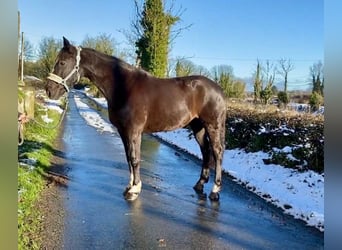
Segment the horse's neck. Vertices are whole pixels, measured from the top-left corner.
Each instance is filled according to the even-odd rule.
[[[128,75],[129,76],[143,73],[135,68],[117,58],[104,55],[100,53],[90,49],[85,49],[81,51],[84,53],[84,62],[82,65],[84,72],[84,76],[90,79],[100,90],[107,100],[109,102],[117,97],[122,98],[121,94],[125,92],[132,86],[133,82],[131,81],[126,81]],[[148,74],[146,71],[144,74]]]
[[[84,76],[88,78],[99,88],[102,93],[106,98],[108,100],[112,98],[113,86],[113,80],[111,76],[112,72],[110,69],[112,66],[108,60],[108,62],[104,61],[103,56],[97,52],[87,49],[81,50],[84,54],[84,61],[82,64],[83,71]],[[109,64],[106,68],[107,62]],[[108,67],[108,70],[106,69]]]

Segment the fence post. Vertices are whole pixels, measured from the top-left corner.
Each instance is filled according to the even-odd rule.
[[[25,112],[28,117],[29,118],[33,119],[34,117],[34,111],[35,97],[35,93],[34,88],[28,87],[24,87],[26,88],[21,88],[24,94],[24,97],[22,101],[18,100],[18,112],[23,113]]]

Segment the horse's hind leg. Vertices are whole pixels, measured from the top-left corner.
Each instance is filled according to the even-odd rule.
[[[203,194],[203,192],[204,184],[208,182],[209,178],[210,171],[209,167],[213,157],[212,158],[212,153],[209,142],[209,139],[206,132],[202,122],[200,119],[195,119],[191,121],[190,126],[193,131],[195,137],[200,147],[202,155],[202,167],[201,174],[199,179],[193,188],[197,193],[202,194]]]
[[[210,140],[212,147],[215,164],[215,179],[213,187],[211,192],[209,196],[210,200],[214,201],[218,201],[219,199],[219,193],[221,189],[222,181],[222,167],[223,155],[225,147],[225,114],[223,114],[218,121],[218,124],[209,124],[207,129]]]

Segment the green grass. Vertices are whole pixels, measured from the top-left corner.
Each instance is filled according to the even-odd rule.
[[[39,234],[41,222],[41,215],[35,206],[45,185],[44,172],[49,168],[51,159],[53,155],[53,145],[58,133],[58,128],[52,129],[48,128],[44,128],[31,120],[30,122],[26,124],[24,133],[25,139],[23,145],[19,147],[18,152],[19,157],[18,170],[18,249],[39,249],[40,243]],[[42,111],[42,107],[37,103],[35,109],[36,110],[35,117],[39,122],[44,124],[40,117],[46,114],[46,111]],[[51,110],[48,111],[48,118],[55,120],[54,124],[58,122],[60,115],[58,112]],[[46,126],[54,126],[51,123]]]

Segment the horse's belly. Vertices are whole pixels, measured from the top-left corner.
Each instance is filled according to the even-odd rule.
[[[152,132],[171,131],[176,129],[181,128],[189,124],[191,120],[195,118],[189,114],[182,116],[168,115],[161,117],[153,117],[147,120],[144,130],[144,132],[150,133]]]

